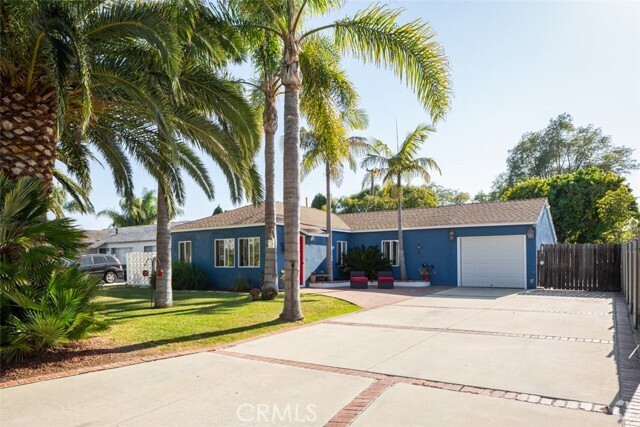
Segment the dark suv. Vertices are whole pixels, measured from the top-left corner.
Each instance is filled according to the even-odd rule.
[[[90,254],[82,257],[79,262],[79,269],[95,275],[101,276],[106,283],[114,283],[118,278],[122,278],[124,275],[124,271],[121,263],[115,256],[106,254]]]

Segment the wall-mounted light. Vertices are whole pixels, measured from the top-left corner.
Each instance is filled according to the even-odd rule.
[[[315,242],[315,236],[310,236],[310,242]]]
[[[534,237],[534,229],[533,225],[531,226],[530,226],[527,232],[527,238],[529,239],[533,239]]]
[[[452,242],[455,238],[456,236],[456,234],[455,230],[451,230],[449,233],[449,238]]]
[[[276,241],[274,238],[268,238],[267,241],[267,248],[270,249],[275,249]]]

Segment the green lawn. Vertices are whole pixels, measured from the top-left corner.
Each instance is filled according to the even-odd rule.
[[[113,341],[120,350],[127,352],[141,350],[145,354],[153,354],[208,347],[239,340],[298,325],[302,322],[292,323],[282,322],[278,318],[283,306],[283,295],[272,301],[251,301],[249,295],[230,292],[174,291],[174,307],[167,309],[153,309],[150,302],[151,293],[149,289],[126,287],[109,287],[101,291],[100,301],[105,307],[104,314],[112,321],[109,330],[103,333]],[[345,301],[320,295],[303,293],[301,297],[305,323],[311,322],[359,310],[360,307]]]

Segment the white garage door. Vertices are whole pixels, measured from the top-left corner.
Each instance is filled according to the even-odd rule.
[[[459,269],[460,277],[459,284],[463,286],[525,288],[526,278],[525,235],[520,235],[509,236],[460,237],[459,242]]]

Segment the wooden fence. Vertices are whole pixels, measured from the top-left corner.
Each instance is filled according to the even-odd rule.
[[[555,244],[553,245],[542,245],[538,252],[537,274],[538,286],[546,288],[573,290],[606,291],[621,291],[621,244]]]
[[[634,328],[638,328],[640,320],[640,312],[639,308],[640,302],[640,236],[622,245],[621,252],[622,264],[621,268],[622,284],[622,290],[625,297],[630,315],[630,319]]]

